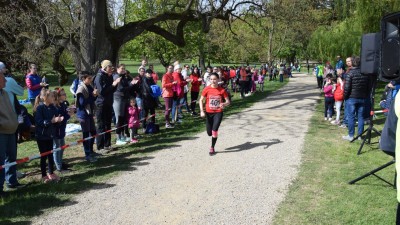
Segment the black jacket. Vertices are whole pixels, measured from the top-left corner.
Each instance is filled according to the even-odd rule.
[[[47,105],[43,104],[37,107],[35,114],[35,125],[36,123],[35,135],[37,140],[52,140],[54,137],[54,132],[55,130],[54,125],[51,121],[54,116],[57,116],[57,110],[55,106],[53,105],[45,106]]]
[[[153,94],[152,92],[151,85],[154,85],[155,83],[152,77],[149,77],[143,76],[141,81],[140,88],[140,92],[142,96],[143,104],[143,108],[146,109],[152,109],[156,107],[156,101],[152,94]]]
[[[365,75],[361,73],[359,68],[352,68],[347,74],[345,83],[344,94],[344,99],[354,98],[359,99],[364,99],[369,97],[370,89],[370,79],[369,75]]]
[[[98,95],[95,102],[96,106],[103,105],[112,106],[113,102],[113,94],[115,91],[117,87],[112,86],[113,80],[113,76],[110,76],[102,70],[100,69],[97,74],[94,81],[94,87],[97,89]]]

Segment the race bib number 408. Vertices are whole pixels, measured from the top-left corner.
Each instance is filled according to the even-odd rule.
[[[210,96],[209,99],[209,108],[212,110],[218,110],[220,107],[221,100],[221,96]]]

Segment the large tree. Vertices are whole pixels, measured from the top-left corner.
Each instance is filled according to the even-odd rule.
[[[131,12],[125,9],[122,18],[128,13],[141,13],[147,15],[131,22],[123,19],[118,22],[118,15],[110,15],[115,11],[114,6],[116,1],[98,0],[7,0],[0,7],[0,13],[1,17],[13,22],[12,24],[0,24],[1,43],[11,48],[2,53],[3,58],[10,54],[26,52],[28,47],[38,52],[51,46],[54,50],[54,60],[57,60],[65,49],[71,54],[76,71],[86,70],[95,71],[102,59],[109,59],[117,63],[120,48],[129,41],[137,37],[146,31],[154,33],[178,46],[185,46],[184,28],[191,21],[201,22],[203,32],[208,32],[210,28],[210,23],[215,19],[229,20],[236,12],[239,7],[247,7],[251,5],[257,5],[256,1],[221,0],[213,1],[192,0],[186,1],[180,0],[176,1],[138,0],[124,0],[121,9],[128,3],[135,3],[141,11]],[[176,26],[174,30],[168,30],[159,24],[166,21],[176,21]],[[63,66],[56,62],[52,66],[61,73],[64,83],[67,75]],[[148,12],[144,6],[158,6],[150,8],[154,11]]]

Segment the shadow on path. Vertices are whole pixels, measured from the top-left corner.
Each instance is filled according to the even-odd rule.
[[[267,142],[256,143],[248,142],[235,146],[224,149],[226,150],[217,153],[226,153],[237,152],[246,150],[250,150],[257,147],[262,146],[264,146],[264,149],[266,149],[270,146],[276,144],[282,143],[283,142],[278,139],[273,139]]]

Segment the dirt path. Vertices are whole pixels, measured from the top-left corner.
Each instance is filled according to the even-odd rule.
[[[211,141],[204,131],[191,139],[176,143],[177,147],[155,153],[145,161],[149,165],[139,166],[136,170],[125,172],[109,182],[109,188],[93,189],[75,197],[75,203],[56,210],[33,220],[33,224],[232,224],[271,224],[273,216],[279,204],[283,199],[292,180],[296,177],[301,158],[301,152],[309,121],[318,99],[315,77],[297,74],[286,86],[243,112],[223,119],[216,148],[217,154],[212,157],[208,156],[208,151]]]

